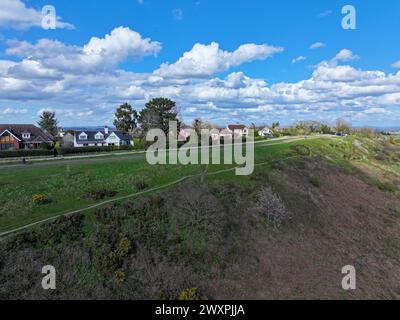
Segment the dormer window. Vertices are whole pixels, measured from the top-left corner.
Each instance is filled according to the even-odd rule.
[[[88,137],[86,133],[82,132],[79,136],[79,139],[82,140],[87,140],[87,136]]]
[[[101,140],[104,139],[104,135],[100,132],[99,132],[95,135],[95,139],[97,140]]]
[[[22,138],[25,139],[30,139],[31,135],[29,132],[25,132],[23,133],[22,134]]]

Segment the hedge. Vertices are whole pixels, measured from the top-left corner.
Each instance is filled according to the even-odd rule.
[[[76,147],[78,148],[70,147],[65,147],[59,148],[57,149],[58,155],[75,154],[87,153],[100,152],[106,152],[122,150],[134,150],[134,147],[130,145],[125,145],[121,146],[101,146],[81,147]]]
[[[54,155],[54,150],[35,149],[33,150],[8,150],[0,151],[0,158],[9,158],[26,157],[43,156],[47,156]]]

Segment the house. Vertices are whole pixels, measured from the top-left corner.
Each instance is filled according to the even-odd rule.
[[[121,131],[111,130],[106,126],[103,130],[94,130],[74,131],[74,147],[102,146],[114,146],[133,145],[133,138],[130,134],[125,134]]]
[[[255,129],[259,130],[258,131],[258,135],[262,137],[268,137],[273,135],[273,131],[267,127],[260,127]]]
[[[43,143],[53,145],[54,141],[54,137],[49,133],[31,124],[0,124],[0,150],[8,150],[31,149],[37,149]]]
[[[186,125],[182,125],[180,129],[179,136],[178,136],[180,140],[184,140],[186,141],[190,136],[191,135],[195,132],[195,129],[193,127]]]
[[[249,133],[249,129],[244,125],[238,124],[235,125],[229,124],[226,129],[231,133],[231,134],[236,135],[247,137]]]

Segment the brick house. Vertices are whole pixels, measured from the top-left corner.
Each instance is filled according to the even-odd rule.
[[[16,124],[0,124],[0,150],[8,150],[31,149],[37,149],[42,143],[46,143],[52,145],[54,142],[54,137],[47,132],[33,125],[27,124],[20,125]]]

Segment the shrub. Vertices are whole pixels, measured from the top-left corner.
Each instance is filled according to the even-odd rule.
[[[199,295],[198,290],[197,288],[190,288],[182,291],[181,292],[179,295],[179,300],[202,300],[202,297]]]
[[[59,243],[64,239],[72,241],[79,239],[84,235],[82,228],[83,224],[83,214],[79,213],[74,215],[58,217],[55,221],[44,224],[36,234],[38,241],[45,243],[50,242]]]
[[[125,280],[125,272],[121,269],[117,269],[114,274],[117,281],[120,282],[124,282]]]
[[[102,146],[82,147],[75,148],[73,147],[64,147],[57,149],[58,155],[77,154],[87,153],[100,152],[108,152],[121,150],[134,150],[134,146],[128,145],[124,145],[122,146]]]
[[[107,189],[100,189],[96,190],[93,190],[88,192],[87,197],[94,200],[102,200],[107,197],[113,197],[118,194],[118,192],[113,190]]]
[[[309,180],[311,184],[315,187],[319,188],[321,185],[321,181],[319,176],[311,176]]]
[[[115,252],[116,254],[119,258],[123,258],[127,256],[129,253],[131,249],[131,244],[128,238],[126,237],[121,238],[121,239]]]
[[[274,226],[279,227],[283,221],[290,219],[290,214],[287,210],[283,202],[279,196],[273,192],[270,186],[265,186],[257,193],[256,206],[256,210],[266,216],[266,217]]]
[[[42,194],[36,194],[32,196],[32,202],[37,205],[41,205],[46,204],[50,202],[51,202],[49,198],[46,195]]]
[[[378,188],[382,191],[390,192],[394,192],[397,191],[398,188],[397,187],[394,183],[389,181],[390,182],[378,182]]]
[[[106,207],[95,210],[95,216],[98,221],[103,224],[110,224],[114,221],[119,218],[119,207],[115,205],[109,205],[111,206],[106,206]]]
[[[290,149],[296,154],[302,156],[310,156],[311,154],[311,150],[308,146],[300,145],[295,145],[290,147]]]
[[[0,151],[0,158],[11,158],[28,157],[43,156],[47,156],[54,155],[54,150],[49,150],[35,149],[33,150],[12,150]]]
[[[136,189],[140,191],[146,189],[148,186],[147,177],[143,176],[136,176],[134,179],[134,185]]]

